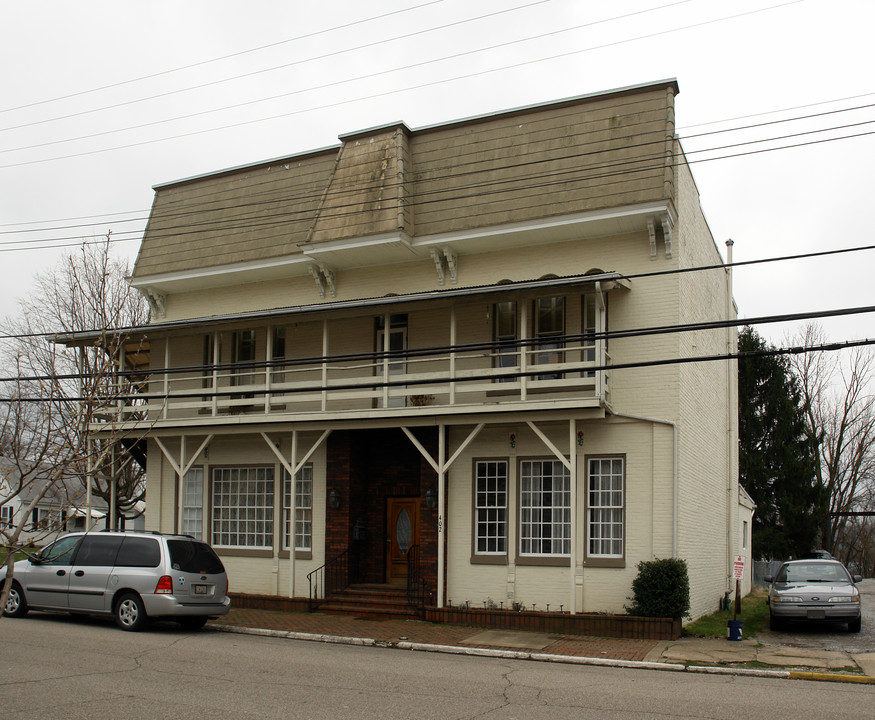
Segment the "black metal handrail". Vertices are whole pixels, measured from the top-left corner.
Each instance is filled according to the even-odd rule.
[[[420,617],[424,617],[425,611],[426,600],[428,596],[428,585],[421,571],[420,562],[420,547],[417,545],[412,545],[408,551],[407,556],[407,598],[408,604],[416,613]]]
[[[344,590],[350,585],[350,548],[343,552],[312,572],[308,573],[307,577],[309,584],[309,608],[312,612],[327,598],[333,594]]]

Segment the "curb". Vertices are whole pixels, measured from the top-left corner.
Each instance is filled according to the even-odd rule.
[[[524,660],[580,665],[695,673],[704,674],[838,682],[865,684],[875,684],[875,678],[866,676],[855,676],[829,673],[687,665],[676,663],[595,658],[532,652],[433,644],[406,641],[384,642],[369,638],[329,635],[225,625],[210,625],[211,629],[222,632],[355,646],[392,648],[411,651]]]

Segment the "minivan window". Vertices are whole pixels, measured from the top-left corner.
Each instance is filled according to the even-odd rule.
[[[74,564],[78,566],[114,566],[122,538],[115,536],[85,535],[76,554]]]
[[[73,553],[82,536],[77,535],[63,537],[41,551],[38,557],[40,564],[51,565],[69,565],[72,559]]]
[[[125,537],[116,561],[116,565],[122,567],[156,567],[160,564],[161,556],[159,543],[155,538]]]
[[[167,540],[170,557],[171,567],[175,570],[192,573],[209,574],[224,573],[224,568],[222,562],[210,546],[204,543],[190,540]]]

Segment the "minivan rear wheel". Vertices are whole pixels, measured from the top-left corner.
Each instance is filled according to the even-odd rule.
[[[123,630],[130,631],[137,631],[142,630],[148,619],[142,599],[136,593],[126,593],[119,598],[115,607],[114,615],[117,626]]]

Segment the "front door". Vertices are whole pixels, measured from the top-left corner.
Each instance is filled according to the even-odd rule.
[[[396,497],[387,499],[387,553],[386,582],[392,584],[406,584],[408,555],[412,547],[419,543],[419,497]]]

